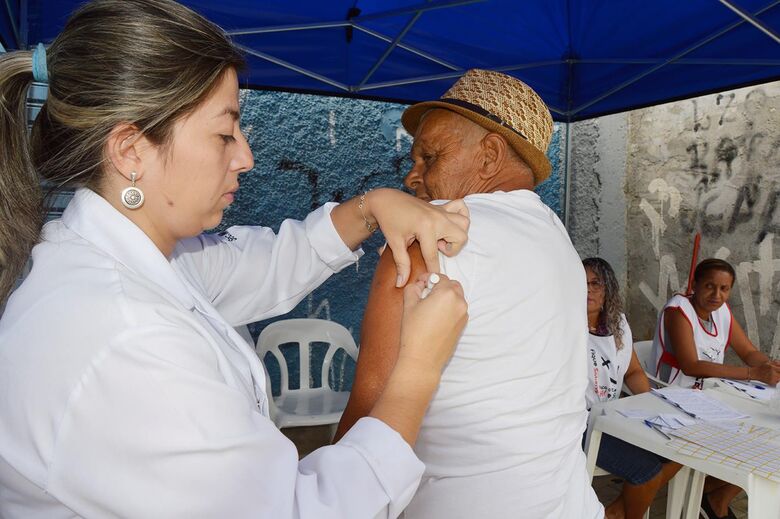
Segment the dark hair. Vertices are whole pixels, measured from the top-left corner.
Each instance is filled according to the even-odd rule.
[[[591,269],[604,285],[604,305],[599,316],[599,328],[604,330],[614,337],[617,349],[623,348],[623,333],[622,326],[623,302],[619,290],[619,285],[613,269],[607,261],[598,257],[590,257],[583,260],[583,266],[587,269]]]
[[[180,118],[189,114],[210,94],[227,69],[244,67],[244,58],[221,29],[198,14],[172,0],[93,0],[76,11],[48,49],[46,61],[49,79],[48,97],[35,121],[28,138],[25,105],[27,89],[32,81],[33,54],[30,50],[0,54],[0,164],[0,306],[4,301],[27,261],[31,248],[39,239],[43,217],[41,177],[54,187],[88,187],[97,191],[102,184],[105,143],[113,128],[122,122],[134,125],[153,143],[164,146],[170,143],[173,126]]]
[[[698,283],[706,273],[713,270],[717,270],[725,272],[731,275],[732,279],[732,287],[736,277],[734,269],[731,264],[723,260],[714,258],[709,258],[700,262],[697,266],[694,272],[694,281]]]

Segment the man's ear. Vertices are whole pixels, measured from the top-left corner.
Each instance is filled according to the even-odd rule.
[[[132,171],[136,173],[136,180],[139,180],[143,174],[141,160],[138,151],[139,141],[144,140],[142,134],[136,126],[128,123],[120,123],[114,127],[110,133],[106,143],[106,156],[113,167],[114,172],[120,174],[130,181]]]
[[[506,140],[500,135],[496,133],[489,133],[482,138],[481,147],[483,164],[479,171],[480,178],[484,179],[488,179],[493,177],[501,171],[507,158],[508,149]]]

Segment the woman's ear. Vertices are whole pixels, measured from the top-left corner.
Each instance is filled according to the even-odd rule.
[[[138,152],[139,141],[144,139],[142,134],[136,126],[128,123],[122,123],[115,126],[109,135],[106,144],[106,154],[110,164],[114,169],[108,173],[118,173],[130,181],[131,173],[136,172],[136,180],[140,179],[143,174],[140,156]]]
[[[484,179],[488,179],[493,177],[502,170],[505,161],[507,157],[507,142],[502,136],[496,133],[489,133],[482,138],[481,147],[483,163],[479,173],[480,178]]]

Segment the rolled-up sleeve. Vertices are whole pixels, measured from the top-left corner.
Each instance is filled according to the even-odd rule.
[[[330,213],[337,204],[328,203],[309,214],[304,221],[284,220],[277,235],[270,228],[247,226],[232,227],[219,234],[206,234],[180,242],[174,254],[172,263],[196,288],[204,293],[224,318],[234,326],[269,318],[289,311],[308,294],[335,273],[358,260],[363,254],[363,250],[352,251],[345,245],[332,222]]]

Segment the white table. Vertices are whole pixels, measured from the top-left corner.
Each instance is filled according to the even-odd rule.
[[[592,477],[602,433],[606,433],[681,464],[683,468],[670,486],[670,495],[667,507],[667,519],[679,518],[684,499],[684,481],[691,475],[690,495],[698,502],[702,493],[705,474],[742,487],[748,495],[748,519],[780,519],[780,483],[755,475],[743,469],[728,466],[678,453],[674,448],[665,445],[670,441],[644,424],[642,420],[626,418],[615,411],[619,410],[638,409],[652,413],[683,414],[663,400],[649,393],[645,393],[593,406],[591,413],[591,433],[587,453],[587,471]],[[780,416],[772,414],[764,404],[730,394],[718,389],[706,389],[705,393],[750,416],[745,422],[780,430]],[[685,518],[694,519],[698,517],[698,506],[689,506]]]

